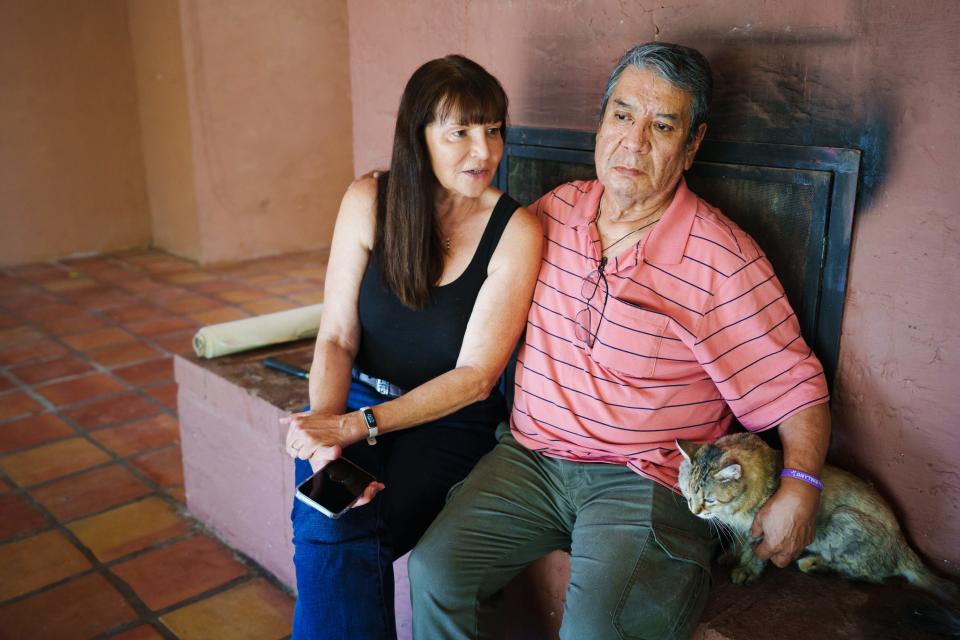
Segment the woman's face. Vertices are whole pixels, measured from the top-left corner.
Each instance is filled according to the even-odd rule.
[[[459,123],[454,117],[443,121],[435,121],[426,127],[425,136],[434,173],[441,187],[451,194],[472,198],[479,197],[491,183],[503,152],[503,139],[501,133],[502,122],[466,125]]]

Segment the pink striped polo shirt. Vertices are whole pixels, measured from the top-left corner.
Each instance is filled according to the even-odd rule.
[[[600,266],[600,240],[594,221],[604,187],[598,181],[565,183],[530,206],[541,218],[545,234],[544,256],[517,365],[515,398],[511,421],[512,432],[520,443],[545,455],[573,460],[622,464],[673,489],[681,457],[673,440],[712,441],[727,432],[734,414],[749,431],[771,428],[803,409],[829,400],[822,366],[800,335],[799,323],[770,264],[755,242],[729,219],[690,191],[682,180],[668,210],[645,238],[607,261],[595,292],[582,286],[584,278]],[[589,304],[591,321],[589,345],[577,337],[578,314]]]

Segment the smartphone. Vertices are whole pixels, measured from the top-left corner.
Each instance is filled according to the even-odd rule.
[[[341,457],[332,461],[297,487],[296,498],[331,518],[338,518],[350,508],[362,495],[367,486],[376,480],[374,476],[348,460]]]

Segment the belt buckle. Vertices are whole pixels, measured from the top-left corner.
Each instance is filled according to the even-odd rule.
[[[382,395],[390,395],[389,390],[390,384],[386,381],[382,379],[376,378],[376,388],[378,392]]]

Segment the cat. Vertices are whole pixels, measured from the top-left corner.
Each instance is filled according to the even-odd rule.
[[[817,515],[815,539],[797,561],[798,568],[805,573],[835,571],[851,579],[879,583],[888,577],[900,576],[956,607],[960,602],[960,589],[953,583],[937,576],[926,567],[907,543],[891,509],[871,486],[851,474],[826,464],[822,474],[823,489]],[[750,531],[756,513],[778,487],[783,455],[753,433],[738,433],[721,437],[711,445],[677,440],[677,445],[684,459],[680,467],[678,485],[694,515],[709,520],[716,520],[733,533],[740,549],[734,549],[733,558],[739,561],[731,572],[731,580],[738,584],[749,584],[760,575],[766,564],[753,553]]]

